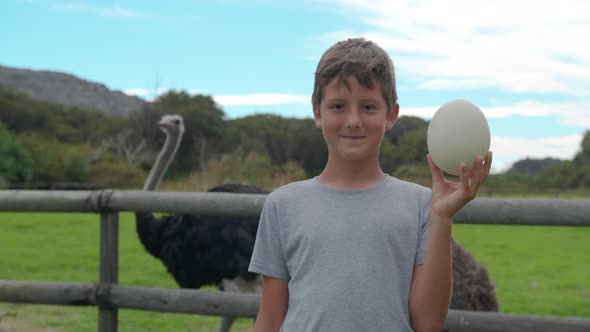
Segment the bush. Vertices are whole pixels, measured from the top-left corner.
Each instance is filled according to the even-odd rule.
[[[148,175],[139,167],[135,166],[130,166],[125,163],[117,161],[103,161],[91,166],[89,172],[89,181],[103,185],[108,188],[127,189],[134,189],[141,188]]]
[[[4,183],[17,182],[22,182],[24,183],[30,181],[32,176],[33,162],[28,152],[16,139],[13,133],[6,128],[3,123],[0,122],[0,177]]]
[[[189,177],[172,179],[167,176],[159,189],[165,191],[206,191],[212,187],[224,183],[240,183],[253,185],[263,189],[271,190],[290,182],[306,179],[306,175],[305,171],[300,164],[295,161],[289,161],[279,167],[272,164],[268,156],[252,152],[244,156],[240,150],[237,150],[232,153],[223,155],[221,159],[215,159],[210,161],[206,170],[199,170],[192,173]]]
[[[432,177],[430,171],[429,165],[420,164],[416,163],[417,164],[405,164],[398,167],[397,168],[393,175],[399,179],[419,184],[428,187],[432,187]],[[448,177],[450,180],[451,178],[449,175]]]
[[[69,181],[80,182],[84,182],[88,181],[89,175],[89,168],[87,163],[85,159],[81,154],[73,153],[66,157],[65,164],[64,172],[65,178]]]
[[[24,134],[17,137],[30,154],[32,161],[32,182],[46,182],[48,183],[65,181],[64,168],[64,161],[67,155],[68,145],[62,144],[56,140],[51,138],[36,134]]]

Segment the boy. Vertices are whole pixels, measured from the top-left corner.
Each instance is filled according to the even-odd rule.
[[[393,63],[385,51],[372,42],[359,38],[338,42],[322,55],[317,68],[312,101],[315,123],[322,131],[328,147],[328,161],[322,173],[314,178],[285,185],[268,195],[262,212],[250,270],[263,275],[262,299],[255,327],[256,332],[278,331],[289,332],[316,331],[440,331],[444,324],[451,297],[451,228],[453,215],[475,196],[478,189],[488,175],[491,164],[491,151],[485,158],[476,157],[476,166],[468,172],[462,164],[459,183],[448,182],[438,168],[427,155],[433,182],[432,190],[384,174],[379,165],[379,148],[385,132],[393,127],[399,112]]]

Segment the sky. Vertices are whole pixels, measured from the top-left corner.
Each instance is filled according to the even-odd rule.
[[[578,0],[449,0],[445,1],[347,0],[192,0],[79,1],[75,0],[1,0],[0,5],[0,65],[23,68],[64,72],[149,100],[168,90],[180,90],[212,96],[230,119],[257,113],[274,113],[285,117],[312,118],[310,99],[313,88],[313,77],[320,55],[338,40],[361,36],[374,41],[388,52],[395,64],[401,116],[419,116],[428,121],[442,104],[454,99],[468,99],[485,113],[490,129],[494,172],[505,171],[513,162],[526,158],[547,158],[571,159],[579,151],[582,138],[590,124],[590,1]]]

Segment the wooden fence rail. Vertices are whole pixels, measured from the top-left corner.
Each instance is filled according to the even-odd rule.
[[[0,280],[0,301],[18,303],[86,306],[93,305],[105,305],[120,308],[163,312],[221,316],[226,315],[255,318],[260,301],[259,295],[233,294],[225,292],[182,289],[153,288],[95,284],[91,283],[74,283],[7,281]],[[578,331],[589,331],[590,319],[549,317],[454,310],[450,310],[445,328],[451,332],[476,331],[536,331],[540,332],[557,331],[569,332]]]
[[[144,310],[162,312],[221,316],[225,315],[255,318],[260,301],[259,296],[245,294],[214,291],[205,291],[193,289],[183,289],[155,288],[132,286],[123,286],[111,284],[15,281],[0,280],[0,302],[85,306],[100,306]]]
[[[0,302],[64,305],[90,305],[99,307],[98,332],[117,332],[117,312],[119,308],[193,314],[224,316],[255,317],[260,301],[259,296],[210,291],[118,286],[118,212],[126,211],[184,213],[237,216],[244,215],[259,215],[266,196],[257,194],[117,191],[108,190],[91,191],[60,191],[0,190],[0,211],[23,212],[99,212],[101,225],[99,283],[67,283],[0,280]],[[520,198],[477,198],[458,213],[455,219],[456,223],[489,224],[563,226],[590,226],[590,200],[572,199]],[[475,332],[524,331],[561,331],[565,332],[590,331],[590,319],[549,317],[482,312],[457,311],[450,310],[445,327],[447,331],[456,332],[471,331]]]
[[[210,193],[119,191],[104,190],[98,191],[52,191],[0,190],[0,211],[45,212],[104,212],[127,211],[183,213],[238,216],[242,215],[259,216],[266,194]],[[526,198],[476,198],[459,211],[455,218],[455,223],[488,224],[578,226],[590,226],[590,199]]]

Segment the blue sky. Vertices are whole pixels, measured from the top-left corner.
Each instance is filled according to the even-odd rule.
[[[64,72],[148,99],[170,88],[211,95],[231,118],[262,112],[291,117],[311,117],[310,97],[316,64],[323,51],[338,40],[361,36],[375,41],[387,50],[396,65],[401,115],[412,115],[430,119],[439,106],[452,99],[469,99],[483,110],[490,125],[495,169],[500,172],[515,161],[526,157],[571,159],[579,149],[582,136],[590,127],[590,1],[562,0],[558,2],[523,0],[408,1],[362,0],[222,0],[200,1],[181,0],[149,1],[3,0],[0,4],[0,65]]]

